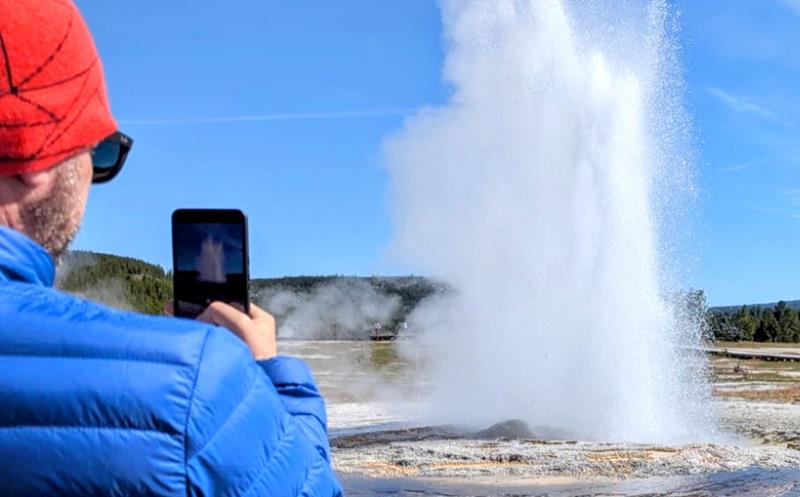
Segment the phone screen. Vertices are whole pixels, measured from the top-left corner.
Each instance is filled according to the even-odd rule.
[[[173,217],[173,248],[174,270],[175,316],[196,317],[213,301],[221,301],[236,305],[247,311],[248,305],[247,285],[248,281],[246,253],[246,227],[243,219],[228,221],[216,219],[212,222],[204,222],[201,214],[183,217],[193,218],[181,220],[179,216]]]

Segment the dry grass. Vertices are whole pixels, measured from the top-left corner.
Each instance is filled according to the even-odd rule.
[[[755,360],[745,360],[726,358],[713,358],[711,362],[714,381],[737,382],[763,382],[780,384],[791,383],[796,383],[800,381],[797,375],[800,371],[800,362],[786,362]]]
[[[715,389],[715,396],[722,398],[736,398],[753,401],[765,401],[795,403],[800,403],[800,384],[794,384],[789,386],[762,390],[736,390],[732,391]]]

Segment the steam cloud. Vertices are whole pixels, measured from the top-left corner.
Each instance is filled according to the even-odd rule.
[[[126,283],[121,279],[109,278],[100,281],[80,293],[81,297],[123,310],[130,311],[135,310],[126,293]],[[55,284],[57,288],[62,286],[63,282],[67,280],[72,272],[79,271],[85,267],[97,264],[97,258],[92,254],[74,252],[60,258],[57,262],[57,267]]]
[[[197,257],[197,267],[199,272],[198,281],[217,283],[224,283],[228,280],[224,269],[225,259],[224,244],[215,240],[210,235],[203,240],[200,253]]]
[[[391,250],[415,268],[442,279],[456,289],[454,297],[420,307],[409,323],[427,333],[413,348],[429,354],[438,388],[435,414],[449,422],[483,424],[519,417],[531,423],[569,429],[578,436],[600,439],[665,442],[693,440],[710,436],[703,359],[689,351],[700,339],[698,327],[680,321],[666,299],[675,280],[666,261],[675,222],[669,209],[691,198],[691,175],[687,120],[681,106],[681,81],[675,65],[675,49],[668,32],[670,19],[666,3],[600,2],[568,3],[557,0],[487,2],[446,0],[441,3],[446,51],[444,78],[453,90],[447,105],[422,111],[386,142],[386,157],[390,173],[396,231]]]
[[[369,337],[375,323],[381,323],[384,327],[396,316],[401,304],[400,297],[380,292],[367,282],[353,279],[345,279],[316,288],[309,293],[284,290],[274,291],[260,297],[263,307],[278,317],[280,338],[303,339],[365,339]]]

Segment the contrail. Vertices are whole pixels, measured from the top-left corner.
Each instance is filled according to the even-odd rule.
[[[275,121],[302,120],[345,119],[402,115],[407,115],[417,112],[417,108],[388,108],[384,109],[355,110],[328,112],[280,113],[252,115],[186,118],[122,119],[118,121],[122,124],[151,125],[211,124],[218,123],[252,122]]]

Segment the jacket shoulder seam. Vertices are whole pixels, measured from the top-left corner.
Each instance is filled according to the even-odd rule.
[[[188,365],[183,362],[153,359],[137,357],[121,357],[105,356],[85,355],[54,353],[50,354],[40,353],[4,352],[0,350],[0,357],[16,357],[61,359],[72,360],[108,361],[131,362],[138,362],[163,365],[184,367]]]
[[[225,428],[232,418],[237,414],[239,410],[249,399],[258,380],[255,378],[250,384],[242,398],[228,415],[223,422],[209,438],[204,442],[202,446],[198,447],[189,455],[187,460],[191,460],[204,451]]]
[[[187,411],[184,426],[184,460],[185,486],[186,496],[190,495],[188,454],[189,434],[189,423],[191,415],[197,383],[201,367],[204,357],[205,350],[211,331],[210,329],[207,329],[200,352],[199,358],[197,364],[197,370],[194,376],[190,395],[188,401]]]
[[[251,495],[254,490],[263,479],[271,463],[277,456],[277,448],[273,453],[269,455],[263,463],[261,468],[248,484],[246,488],[240,495],[244,497]],[[313,461],[304,468],[304,473],[302,479],[303,489],[307,486],[312,474],[316,474],[318,470],[324,472],[327,461],[320,457],[316,457],[319,455],[315,450],[313,453]],[[293,428],[295,437],[305,437],[298,425],[294,424],[291,428],[284,426],[282,430],[281,442],[279,442],[279,447],[287,442],[283,439],[288,437],[286,431]],[[287,424],[295,423],[289,416],[286,420]]]

